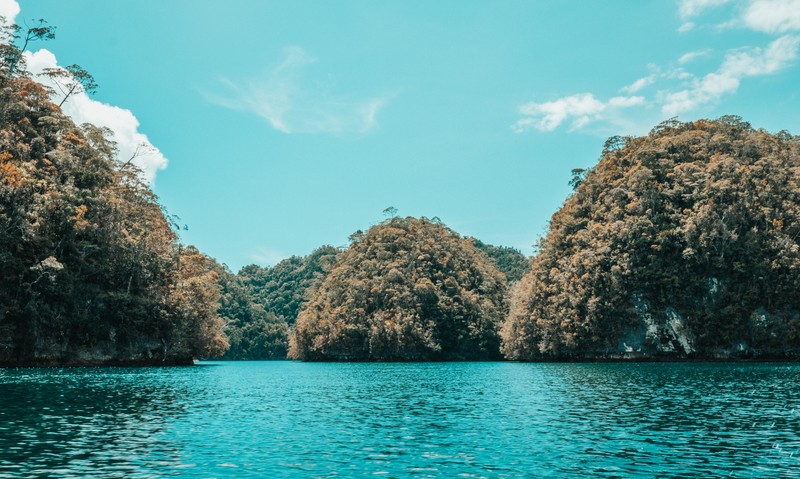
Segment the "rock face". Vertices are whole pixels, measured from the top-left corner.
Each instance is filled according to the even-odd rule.
[[[440,224],[426,219],[394,218],[370,229],[366,234],[356,235],[350,248],[339,256],[336,264],[315,292],[299,316],[290,344],[289,357],[302,360],[355,361],[479,360],[499,358],[499,325],[506,311],[505,294],[505,279],[485,254],[475,247],[472,240],[463,238]]]
[[[503,327],[503,352],[511,359],[675,358],[704,359],[800,357],[800,148],[800,138],[784,133],[772,134],[754,129],[734,116],[713,121],[703,120],[691,123],[666,122],[642,138],[611,138],[599,162],[555,215],[531,270],[512,294],[509,316]]]
[[[121,349],[110,341],[108,344],[89,347],[72,347],[66,351],[59,347],[40,345],[39,352],[35,357],[15,358],[6,358],[0,359],[0,367],[50,367],[97,366],[188,366],[194,364],[194,359],[190,356],[177,356],[169,354],[165,356],[163,346],[155,343],[143,343],[136,346],[141,348]]]

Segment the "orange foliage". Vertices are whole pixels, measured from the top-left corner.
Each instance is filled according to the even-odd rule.
[[[2,152],[0,155],[0,180],[12,188],[17,188],[23,185],[25,182],[15,165],[10,161],[13,157],[9,152]]]

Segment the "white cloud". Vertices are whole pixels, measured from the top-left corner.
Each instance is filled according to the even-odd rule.
[[[517,133],[532,129],[543,131],[553,131],[565,122],[571,122],[571,129],[576,130],[594,122],[603,122],[617,129],[635,130],[635,125],[641,123],[645,110],[637,107],[655,105],[659,108],[662,119],[693,111],[716,103],[726,96],[735,94],[744,80],[754,77],[775,75],[792,66],[800,54],[800,35],[792,32],[800,31],[800,0],[683,0],[678,3],[678,16],[686,23],[682,29],[694,28],[694,21],[710,9],[733,3],[735,7],[725,11],[736,16],[717,27],[724,28],[744,28],[772,35],[774,39],[764,47],[745,47],[728,49],[718,69],[704,74],[695,74],[685,70],[686,65],[699,58],[709,56],[713,50],[708,48],[687,52],[669,66],[647,65],[651,73],[620,89],[624,94],[633,95],[656,83],[661,87],[652,97],[634,96],[615,97],[603,103],[590,93],[566,96],[555,100],[541,103],[527,103],[520,107],[521,118],[512,126]]]
[[[542,131],[553,131],[566,121],[571,120],[571,129],[579,129],[591,123],[605,118],[616,110],[644,104],[644,98],[636,96],[632,97],[614,97],[606,102],[602,102],[589,93],[583,93],[564,97],[551,101],[541,103],[529,102],[519,107],[519,111],[522,116],[512,127],[515,132],[520,133],[530,129],[536,129]]]
[[[732,0],[680,0],[678,8],[678,14],[681,19],[686,20],[702,14],[709,10],[723,5],[730,2]]]
[[[664,107],[668,111],[676,112],[718,99],[721,95],[735,92],[738,88],[741,78],[774,74],[784,69],[798,56],[798,38],[787,33],[800,30],[800,0],[735,0],[734,18],[716,26],[720,28],[743,28],[773,35],[782,35],[763,49],[750,47],[729,50],[720,68],[699,80],[695,80],[691,88],[682,90],[666,96],[668,100]],[[728,3],[734,0],[681,0],[678,9],[679,18],[685,19],[698,16],[712,8]],[[697,58],[709,54],[709,49],[686,53],[678,60],[681,65]]]
[[[625,108],[629,107],[642,105],[645,101],[643,97],[639,96],[635,96],[631,97],[613,97],[608,101],[607,106]]]
[[[12,0],[0,0],[0,16],[4,17],[5,24],[10,24],[14,22],[16,18],[20,11],[20,7],[16,1]]]
[[[112,140],[117,143],[119,160],[124,162],[135,156],[131,162],[141,168],[144,179],[151,183],[154,182],[157,171],[166,168],[167,160],[159,150],[151,144],[146,135],[138,131],[139,122],[131,111],[94,100],[82,92],[71,95],[62,106],[62,111],[67,115],[77,124],[90,123],[96,126],[109,128],[113,133]],[[53,101],[58,104],[64,98],[51,79],[37,75],[47,68],[56,68],[58,64],[55,55],[46,49],[41,49],[34,53],[26,52],[25,57],[28,70],[40,83],[54,88]]]
[[[678,60],[678,64],[685,64],[690,62],[696,59],[708,56],[712,51],[709,49],[701,49],[703,50],[698,50],[685,53]]]
[[[724,5],[730,2],[732,0],[680,0],[678,7],[678,15],[682,22],[681,26],[679,27],[678,31],[682,33],[695,29],[696,25],[691,19],[717,7]]]
[[[800,0],[753,0],[746,8],[742,16],[741,23],[746,27],[754,30],[771,34],[782,34],[791,31],[800,31]]]
[[[637,92],[642,89],[654,83],[656,78],[655,73],[637,80],[631,84],[627,86],[622,88],[620,91],[624,93],[632,94]]]
[[[733,75],[750,76],[773,74],[783,69],[797,57],[800,36],[792,35],[786,35],[775,40],[768,45],[766,49],[756,48],[743,49],[738,51],[734,51],[728,54],[720,70]]]
[[[786,35],[773,41],[765,48],[750,48],[735,50],[728,53],[719,69],[694,81],[690,88],[662,95],[662,112],[668,116],[674,116],[680,113],[690,111],[702,105],[717,101],[724,95],[734,93],[738,90],[741,80],[747,77],[761,76],[775,74],[790,65],[797,57],[800,44],[800,37],[792,35]]]
[[[351,98],[330,91],[332,85],[315,81],[305,71],[317,60],[302,48],[294,46],[287,49],[283,60],[260,78],[237,82],[225,78],[221,81],[228,91],[226,95],[206,94],[208,100],[218,105],[235,110],[252,112],[266,120],[275,129],[284,133],[327,133],[332,134],[365,133],[378,126],[377,115],[388,102],[388,97],[372,97],[364,99]]]

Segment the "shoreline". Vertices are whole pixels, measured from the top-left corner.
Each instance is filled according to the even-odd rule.
[[[152,359],[122,359],[100,360],[72,360],[62,361],[55,359],[13,360],[0,360],[0,369],[25,368],[46,368],[50,369],[63,368],[92,368],[115,367],[158,367],[162,366],[171,367],[183,367],[196,365],[193,358],[172,358],[164,360],[154,358]]]
[[[308,361],[284,359],[267,359],[263,360],[255,359],[239,360],[205,359],[200,361],[207,362],[236,363],[241,362],[286,362],[328,364],[336,363],[341,364],[430,364],[453,363],[493,363],[548,364],[647,363],[795,363],[800,362],[800,356],[771,356],[744,358],[679,358],[659,357],[637,358],[589,358],[522,360],[457,360],[435,361],[412,361],[360,360],[356,361],[334,360]],[[77,361],[62,362],[54,361],[0,361],[0,369],[37,369],[130,367],[128,368],[151,367],[182,367],[201,366],[194,360],[183,360],[154,361],[150,360]]]

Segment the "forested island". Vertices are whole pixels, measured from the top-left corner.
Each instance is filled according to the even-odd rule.
[[[499,359],[499,326],[506,312],[506,278],[472,240],[466,239],[437,222],[409,217],[391,219],[355,237],[349,249],[343,253],[323,282],[312,292],[310,301],[300,314],[291,338],[289,354],[291,358],[309,360],[438,360]]]
[[[609,139],[598,164],[589,172],[576,172],[575,191],[553,217],[530,270],[510,299],[511,311],[503,329],[505,357],[519,360],[617,358],[797,358],[800,348],[800,138],[784,131],[774,134],[755,129],[736,116],[685,123],[670,120],[659,125],[646,137]]]
[[[195,357],[209,357],[221,354],[229,347],[218,310],[218,265],[193,247],[180,244],[169,218],[132,163],[120,161],[106,130],[89,125],[75,125],[50,98],[51,93],[26,72],[21,48],[4,44],[0,76],[0,365],[70,364],[190,364]],[[26,38],[48,36],[48,28],[28,29]]]
[[[108,131],[88,124],[76,125],[51,99],[51,93],[25,70],[23,49],[12,42],[4,45],[0,68],[0,365],[191,364],[195,358],[250,359],[299,359],[309,361],[378,361],[674,359],[798,358],[800,345],[800,136],[756,130],[736,116],[690,122],[666,121],[644,137],[611,137],[592,170],[574,170],[573,192],[554,215],[533,259],[512,248],[495,246],[458,234],[435,218],[391,217],[351,236],[348,248],[323,246],[304,257],[291,257],[271,267],[247,266],[235,274],[194,247],[181,244],[174,223],[130,159],[120,159]],[[51,74],[74,80],[77,88],[96,88],[88,74],[80,68]],[[33,39],[48,39],[48,30],[40,26]]]

